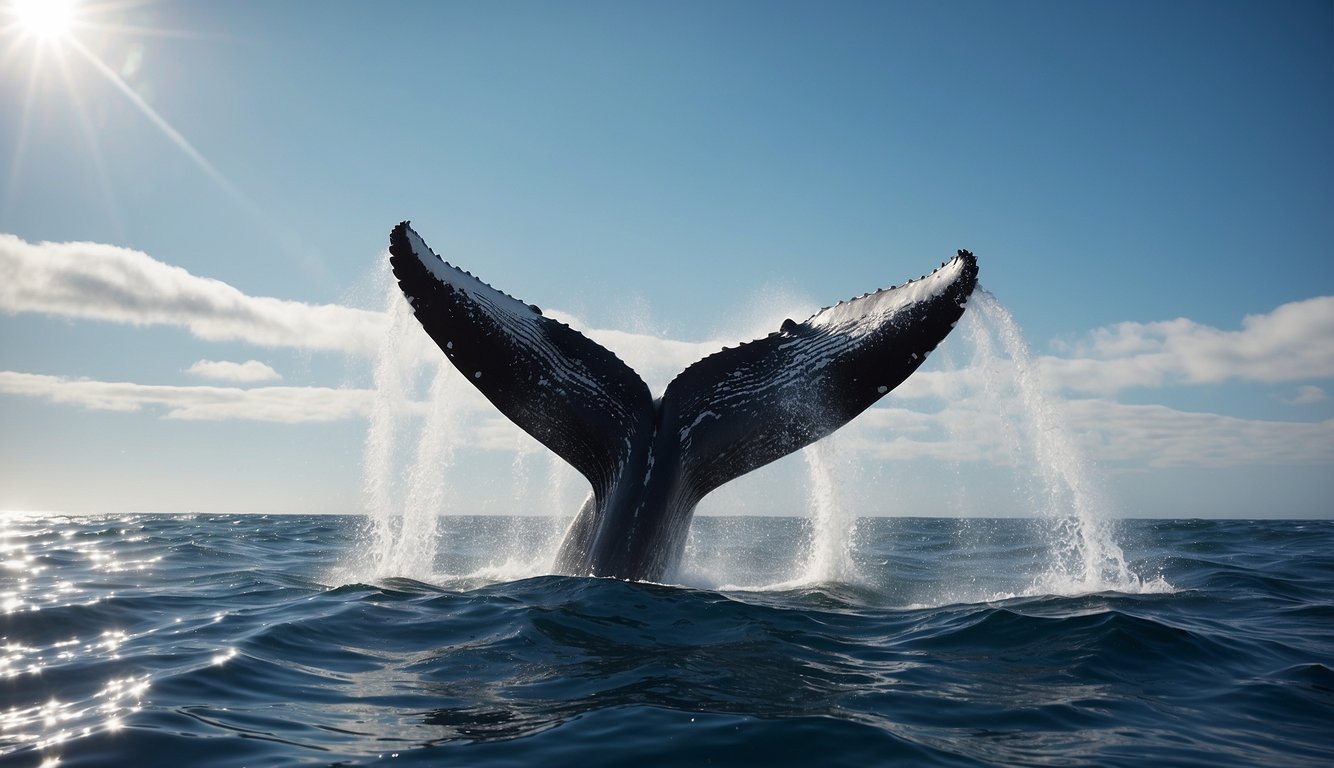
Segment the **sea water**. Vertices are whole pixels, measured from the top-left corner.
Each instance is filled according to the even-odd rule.
[[[0,766],[361,765],[729,765],[1329,765],[1334,752],[1334,521],[1119,520],[1111,524],[1130,570],[1169,582],[1171,591],[1034,594],[1032,586],[1048,569],[1041,519],[861,518],[849,552],[858,580],[725,589],[550,576],[512,580],[477,575],[504,565],[497,538],[546,538],[549,519],[487,516],[440,518],[442,545],[431,568],[440,580],[348,575],[346,564],[364,556],[368,520],[360,516],[9,516],[0,530]],[[778,583],[774,560],[800,561],[809,545],[806,521],[790,517],[700,517],[697,559],[733,563],[728,580]]]

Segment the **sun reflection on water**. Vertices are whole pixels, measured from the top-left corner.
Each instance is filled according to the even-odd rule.
[[[123,726],[123,717],[141,709],[143,699],[149,687],[148,675],[109,680],[89,699],[82,701],[62,701],[56,698],[29,707],[12,707],[0,713],[0,757],[10,750],[5,747],[10,744],[29,745],[39,750],[46,750],[73,738],[87,736],[102,729],[115,730]]]
[[[113,623],[112,614],[91,617],[91,624],[81,626],[70,613],[114,600],[118,590],[133,588],[123,574],[150,574],[162,558],[143,532],[141,520],[121,518],[130,527],[90,525],[88,519],[9,514],[0,515],[0,615],[7,616],[0,633],[0,761],[17,752],[37,750],[45,766],[59,763],[61,744],[102,731],[124,728],[129,717],[141,709],[151,684],[150,675],[122,668],[99,684],[79,673],[91,663],[122,662],[122,655],[139,639],[158,631],[158,626],[133,630]],[[75,634],[60,630],[74,620]]]

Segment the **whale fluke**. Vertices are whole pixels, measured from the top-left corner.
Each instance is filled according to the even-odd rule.
[[[575,517],[558,553],[556,567],[561,573],[659,581],[679,563],[693,509],[707,493],[730,480],[799,449],[835,431],[904,381],[954,328],[976,283],[977,267],[973,254],[963,250],[928,276],[822,309],[801,324],[788,319],[769,336],[709,355],[678,374],[655,403],[642,379],[615,355],[573,329],[441,260],[404,221],[390,233],[390,260],[399,285],[423,327],[459,371],[510,420],[576,468],[592,485],[592,496]]]

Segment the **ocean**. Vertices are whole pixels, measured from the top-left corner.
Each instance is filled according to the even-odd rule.
[[[1076,563],[1085,547],[1059,548],[1051,519],[862,518],[839,547],[836,577],[813,559],[815,537],[808,519],[779,517],[698,517],[677,583],[660,585],[540,574],[562,521],[527,517],[444,517],[432,522],[429,543],[368,517],[219,515],[13,516],[3,518],[0,542],[0,764],[6,766],[167,766],[388,765],[547,766],[809,765],[1312,766],[1334,764],[1334,521],[1124,520],[1105,525],[1120,565],[1089,575]],[[394,573],[407,538],[417,544],[416,566]]]

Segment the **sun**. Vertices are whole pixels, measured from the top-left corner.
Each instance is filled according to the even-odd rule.
[[[75,20],[77,0],[11,0],[9,11],[14,18],[19,29],[28,36],[47,42],[55,42],[69,35]]]

